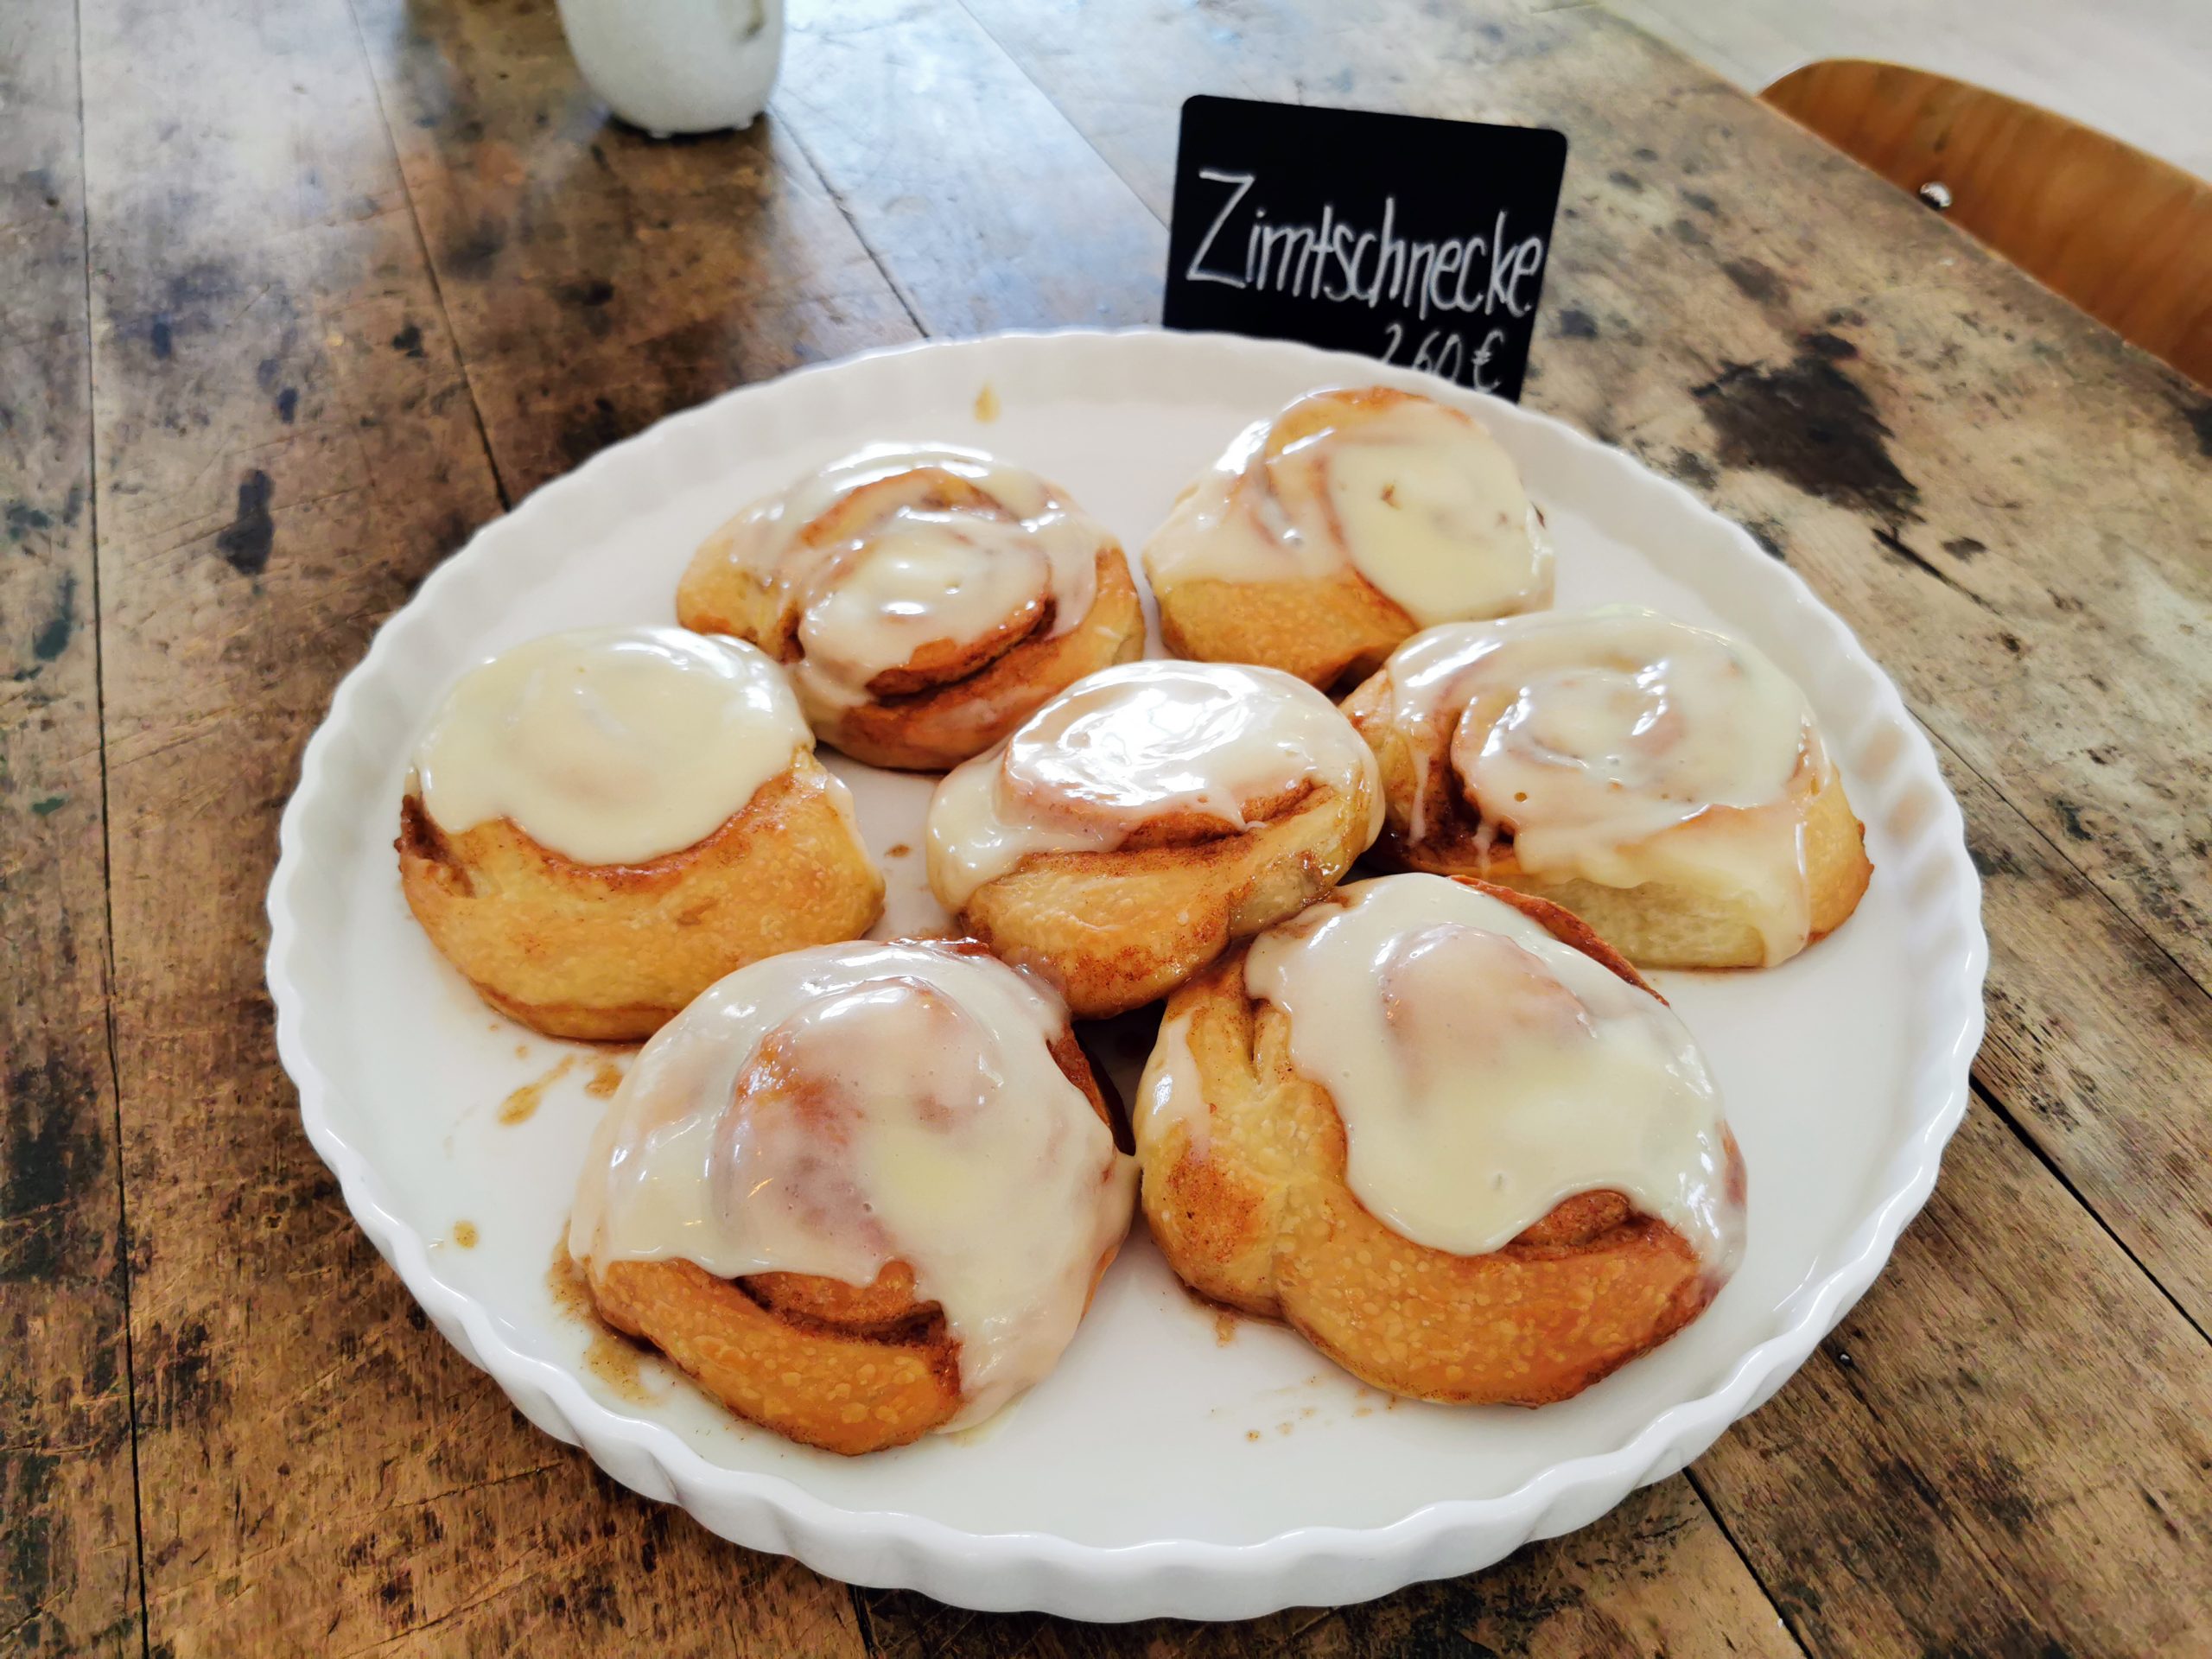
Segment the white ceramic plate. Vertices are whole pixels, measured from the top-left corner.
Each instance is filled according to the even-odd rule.
[[[304,1123],[359,1224],[450,1341],[498,1380],[527,1416],[642,1493],[680,1503],[713,1531],[854,1582],[915,1588],[976,1609],[1038,1608],[1091,1619],[1249,1617],[1292,1604],[1340,1604],[1490,1564],[1525,1541],[1589,1523],[1632,1490],[1680,1469],[1777,1389],[1870,1283],[1928,1192],[1966,1101],[1986,952],[1960,812],[1892,684],[1796,575],[1680,488],[1554,421],[1360,359],[1245,339],[1143,332],[1010,336],[881,353],[733,392],[609,450],[484,529],[381,631],[308,749],[271,893],[270,977],[281,1058],[299,1087]],[[1473,408],[1517,458],[1557,541],[1560,605],[1636,601],[1754,639],[1805,686],[1866,823],[1877,875],[1856,917],[1835,936],[1776,971],[1661,979],[1710,1056],[1750,1170],[1749,1255],[1734,1281],[1688,1332],[1569,1402],[1535,1412],[1395,1404],[1359,1387],[1288,1332],[1249,1321],[1228,1326],[1183,1295],[1138,1227],[1058,1372],[995,1425],[859,1460],[813,1452],[734,1421],[652,1360],[624,1376],[547,1283],[586,1135],[602,1103],[583,1090],[597,1057],[492,1016],[435,952],[404,908],[391,844],[407,755],[442,690],[471,662],[533,635],[586,622],[670,620],[675,579],[701,536],[742,503],[868,441],[923,438],[987,446],[1058,480],[1135,550],[1182,486],[1243,425],[1313,385],[1398,383]],[[886,930],[937,921],[914,848],[928,785],[838,760],[893,887]],[[502,1099],[575,1054],[526,1122],[502,1123]]]

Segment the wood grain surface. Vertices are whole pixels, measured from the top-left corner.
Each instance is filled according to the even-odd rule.
[[[126,1335],[127,1291],[108,1017],[104,799],[92,487],[92,439],[74,19],[65,8],[0,12],[0,249],[7,279],[0,283],[0,897],[6,995],[0,1001],[0,1651],[137,1652],[141,1646]]]
[[[0,868],[10,901],[0,1177],[0,1649],[197,1654],[505,1651],[944,1655],[2163,1653],[2212,1632],[2212,403],[1804,132],[1594,8],[1387,0],[1359,21],[1317,3],[870,0],[796,9],[782,91],[753,132],[656,144],[611,121],[569,65],[550,0],[89,0],[0,7]],[[1798,1377],[1696,1465],[1586,1529],[1478,1574],[1357,1606],[1214,1627],[970,1615],[907,1592],[854,1592],[624,1492],[526,1423],[435,1333],[349,1221],[275,1061],[261,960],[276,819],[333,685],[423,575],[505,504],[675,408],[803,363],[931,334],[1155,317],[1178,105],[1196,91],[1545,124],[1570,133],[1570,163],[1527,400],[1677,476],[1797,568],[1891,670],[1944,756],[1986,882],[1993,962],[1976,1106],[1888,1273]]]

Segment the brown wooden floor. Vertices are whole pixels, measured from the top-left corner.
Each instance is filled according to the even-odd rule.
[[[575,82],[546,0],[0,0],[0,847],[9,989],[0,1030],[0,1649],[165,1654],[537,1650],[863,1654],[2154,1654],[2212,1643],[2212,404],[1839,156],[1605,13],[1500,0],[861,0],[801,6],[773,116],[752,134],[656,145],[612,124]],[[1155,315],[1178,105],[1196,90],[1553,124],[1571,134],[1570,167],[1527,400],[1679,477],[1802,573],[1897,677],[1965,802],[1991,930],[1990,1033],[1942,1184],[1880,1282],[1790,1385],[1687,1473],[1491,1572],[1357,1607],[1224,1626],[1086,1627],[858,1591],[721,1543],[533,1430],[433,1332],[346,1217],[275,1061],[261,962],[276,818],[334,683],[428,570],[511,500],[665,412],[794,365],[925,334]]]

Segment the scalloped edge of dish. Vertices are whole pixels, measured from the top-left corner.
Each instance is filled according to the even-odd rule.
[[[1882,1196],[1830,1251],[1837,1265],[1785,1302],[1777,1330],[1740,1356],[1715,1389],[1658,1413],[1617,1448],[1556,1463],[1503,1496],[1437,1500],[1382,1528],[1299,1528],[1251,1544],[1174,1538],[1109,1548],[1035,1532],[976,1534],[908,1513],[841,1509],[785,1478],[714,1465],[666,1427],[620,1416],[593,1399],[575,1375],[510,1346],[486,1306],[439,1278],[424,1241],[388,1207],[382,1177],[333,1121],[339,1089],[309,1052],[304,1001],[289,967],[303,933],[296,903],[312,864],[312,824],[351,760],[344,749],[359,711],[407,654],[409,638],[534,524],[556,512],[614,523],[604,504],[631,480],[688,476],[679,449],[704,452],[708,434],[741,431],[754,403],[813,395],[865,401],[865,385],[912,375],[995,380],[994,360],[1057,356],[1065,387],[1126,380],[1151,399],[1211,383],[1207,364],[1287,354],[1311,366],[1313,385],[1345,378],[1403,385],[1465,404],[1478,395],[1365,359],[1272,340],[1142,329],[1025,332],[888,347],[732,391],[611,447],[482,527],[378,631],[363,660],[343,679],[303,755],[300,780],[283,816],[270,900],[269,973],[279,1058],[298,1089],[303,1125],[362,1229],[449,1342],[496,1381],[536,1427],[584,1450],[613,1478],[646,1496],[680,1504],[715,1534],[866,1586],[911,1588],[976,1611],[1038,1610],[1104,1622],[1155,1617],[1244,1618],[1294,1605],[1340,1605],[1490,1565],[1528,1541],[1588,1525],[1637,1488],[1683,1469],[1730,1425],[1770,1399],[1875,1280],[1902,1230],[1927,1199],[1968,1099],[1968,1067],[1981,1039],[1986,945],[1961,814],[1926,739],[1888,677],[1800,577],[1682,487],[1551,417],[1483,398],[1502,423],[1533,423],[1615,487],[1717,525],[1763,575],[1729,593],[1738,609],[1755,601],[1763,641],[1785,637],[1798,657],[1821,664],[1828,700],[1862,710],[1853,731],[1827,734],[1873,788],[1861,815],[1915,815],[1904,856],[1885,878],[1909,880],[1922,949],[1948,951],[1923,1043],[1909,1058],[1908,1128],[1874,1179]]]

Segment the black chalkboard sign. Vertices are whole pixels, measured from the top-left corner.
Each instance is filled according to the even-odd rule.
[[[1164,314],[1167,327],[1294,339],[1430,370],[1452,380],[1518,400],[1533,331],[1567,147],[1560,131],[1198,96],[1183,105]]]

